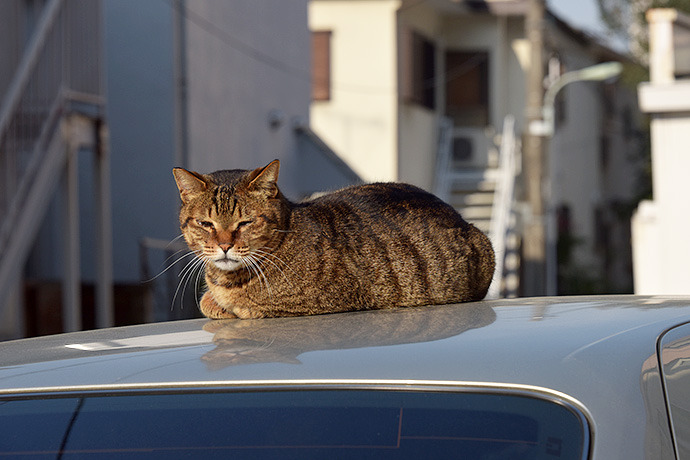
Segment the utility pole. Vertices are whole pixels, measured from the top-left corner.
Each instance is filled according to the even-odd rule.
[[[544,30],[545,0],[529,0],[526,21],[526,34],[529,41],[531,52],[530,66],[527,77],[526,133],[523,148],[523,170],[525,174],[524,189],[529,210],[525,220],[525,229],[523,243],[523,264],[524,268],[523,287],[523,294],[529,296],[546,295],[546,258],[544,198],[543,194],[545,155],[544,138],[531,128],[541,121],[544,92]]]

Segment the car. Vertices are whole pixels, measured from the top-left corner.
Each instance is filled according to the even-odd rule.
[[[0,454],[3,458],[118,459],[141,458],[360,458],[581,459],[690,459],[690,298],[617,296],[504,299],[461,304],[256,320],[189,320],[89,331],[0,343]]]

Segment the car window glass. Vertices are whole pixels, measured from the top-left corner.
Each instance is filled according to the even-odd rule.
[[[686,324],[671,330],[663,336],[660,343],[662,370],[668,408],[671,418],[675,446],[678,460],[690,460],[690,325]]]
[[[292,391],[153,393],[132,395],[94,396],[0,401],[0,426],[4,427],[0,441],[0,456],[55,459],[112,458],[232,458],[272,459],[276,458],[402,458],[581,459],[587,450],[587,429],[584,418],[571,407],[538,398],[513,395],[440,392],[346,390],[303,390]]]

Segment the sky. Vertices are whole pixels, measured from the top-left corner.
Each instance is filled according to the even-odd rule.
[[[598,9],[597,0],[547,0],[548,8],[558,16],[573,26],[586,31],[599,32],[605,31],[605,27],[600,19]]]
[[[619,51],[624,51],[627,46],[619,41],[611,41],[607,36],[608,30],[603,22],[600,18],[598,4],[598,0],[547,0],[547,7],[557,16],[572,26],[576,28],[601,38],[603,42]]]

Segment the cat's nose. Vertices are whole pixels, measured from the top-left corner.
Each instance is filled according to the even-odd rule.
[[[232,246],[231,244],[220,244],[218,245],[224,253],[227,253]]]

